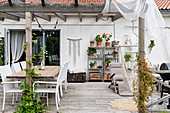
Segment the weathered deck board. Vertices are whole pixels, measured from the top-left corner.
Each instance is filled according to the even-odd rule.
[[[65,96],[61,100],[61,105],[59,108],[60,112],[63,113],[131,113],[127,111],[120,111],[116,109],[113,109],[108,105],[109,101],[112,101],[116,99],[123,99],[125,98],[132,99],[132,97],[122,97],[114,93],[114,90],[108,88],[109,83],[97,82],[88,82],[84,83],[71,83],[67,84],[69,85],[68,93],[63,95]],[[7,100],[6,104],[5,113],[11,113],[17,110],[17,104],[16,102],[14,107],[11,106],[12,96],[13,95],[9,94],[7,96]],[[55,102],[54,95],[50,93],[49,104],[53,107],[49,110],[47,111],[50,113],[54,113],[55,111]],[[159,111],[166,110],[165,102],[165,104],[164,105],[160,105],[160,106],[155,105],[152,109],[152,111],[156,111],[161,110]],[[1,111],[3,94],[2,85],[0,85],[0,113]],[[152,101],[156,100],[159,96],[156,92],[153,96]],[[46,101],[45,97],[43,100]]]

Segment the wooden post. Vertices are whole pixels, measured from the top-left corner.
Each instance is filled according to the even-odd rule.
[[[26,42],[28,42],[28,44],[26,46],[26,61],[32,61],[32,14],[29,12],[27,12],[25,13],[26,17],[26,24],[25,28],[26,32]],[[31,84],[31,77],[26,76],[26,84],[32,85]],[[27,62],[26,63],[26,68],[31,69],[31,64]],[[26,70],[26,74],[29,73],[29,70]]]
[[[144,19],[140,17],[139,20],[139,60],[143,60],[144,58],[145,53],[144,50]],[[140,108],[138,108],[138,112],[140,113],[144,113],[143,110],[142,112]],[[139,94],[140,96],[141,92],[140,87],[141,87],[139,84]],[[141,101],[144,101],[142,97],[141,96],[139,97]],[[143,66],[139,65],[139,69]],[[141,82],[139,77],[139,83]],[[139,103],[139,107],[141,104],[142,103]]]

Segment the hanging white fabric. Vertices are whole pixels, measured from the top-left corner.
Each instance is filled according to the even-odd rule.
[[[126,66],[123,56],[124,56],[123,53],[124,53],[122,49],[123,48],[120,48],[121,60],[122,65],[123,79],[125,86],[130,92],[133,92],[133,82],[137,80],[137,73],[133,72],[134,71],[129,71],[127,67]]]
[[[133,21],[131,20],[136,20],[140,17],[144,18],[145,20],[145,28],[146,38],[152,39],[163,39],[165,36],[164,28],[165,26],[165,22],[161,14],[154,1],[155,0],[110,0],[106,0],[106,3],[102,13],[109,13],[116,12],[120,12],[121,14],[124,18]]]
[[[11,34],[11,49],[12,59],[12,63],[17,62],[21,57],[23,53],[23,48],[22,47],[25,42],[26,39],[25,36],[24,32],[20,31],[12,31]]]

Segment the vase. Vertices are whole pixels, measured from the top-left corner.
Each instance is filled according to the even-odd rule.
[[[107,73],[104,73],[104,79],[107,79]]]
[[[97,47],[101,47],[102,42],[97,42]]]
[[[45,68],[44,63],[45,62],[41,61],[41,70],[44,70]]]
[[[106,65],[106,69],[109,69],[109,65]]]
[[[112,47],[115,47],[116,43],[115,39],[113,42],[112,40]]]
[[[119,41],[118,42],[117,40],[116,45],[119,45]]]
[[[90,43],[90,47],[94,47],[94,43]]]
[[[90,66],[90,68],[93,68],[93,66]]]
[[[105,47],[110,47],[110,42],[105,42]]]
[[[118,58],[118,54],[114,54],[114,58]]]

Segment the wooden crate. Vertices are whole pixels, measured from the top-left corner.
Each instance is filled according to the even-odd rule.
[[[89,72],[89,80],[101,80],[101,72]]]

